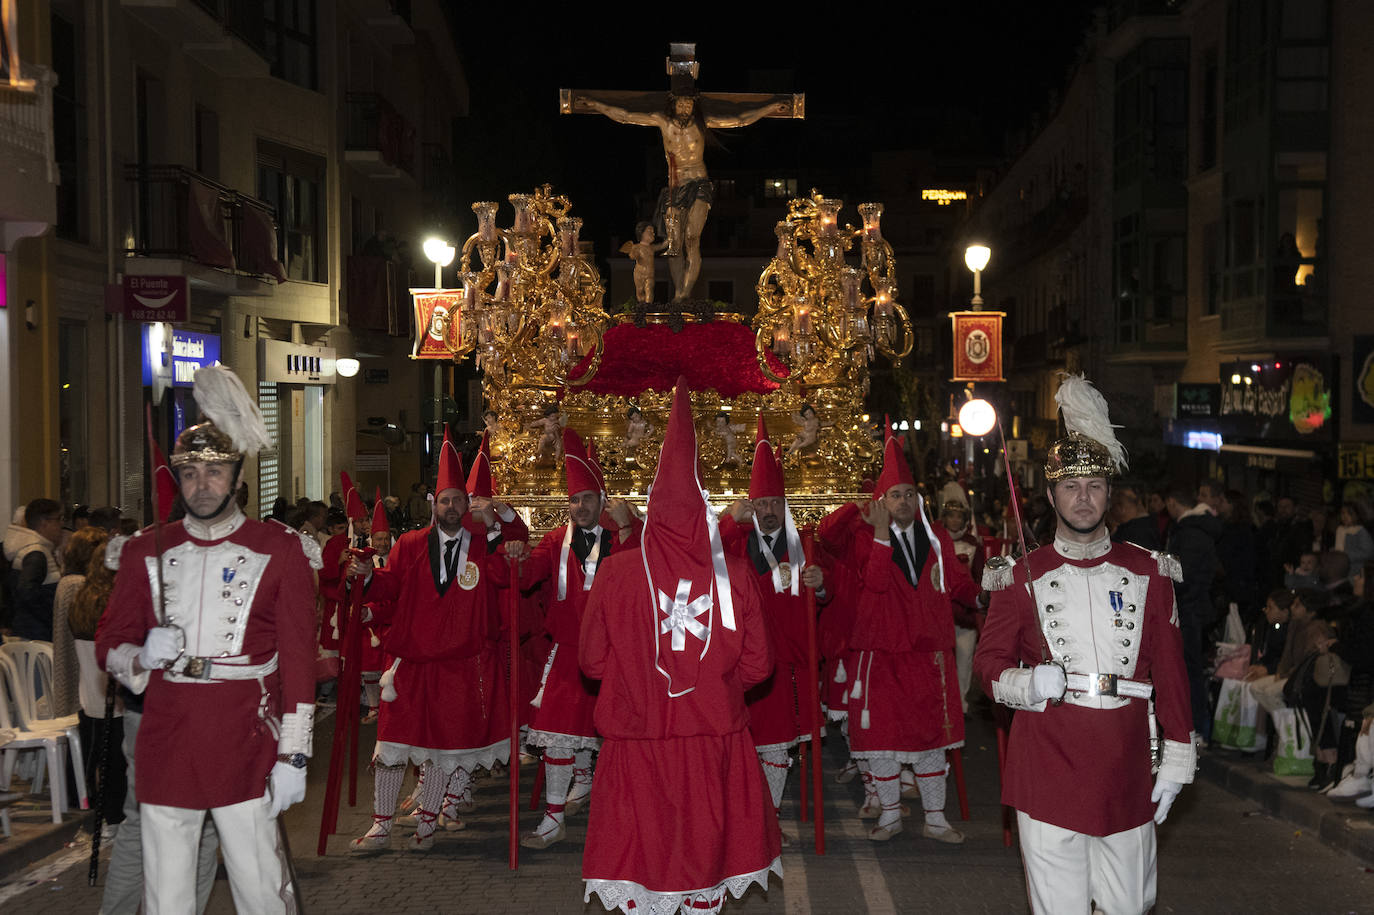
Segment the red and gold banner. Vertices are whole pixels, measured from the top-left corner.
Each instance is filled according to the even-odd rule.
[[[950,312],[953,332],[953,381],[994,382],[1004,381],[1002,370],[1002,322],[1006,313],[983,311]]]
[[[463,290],[410,289],[415,309],[415,340],[411,357],[419,359],[453,359],[460,346],[460,307],[463,296]]]

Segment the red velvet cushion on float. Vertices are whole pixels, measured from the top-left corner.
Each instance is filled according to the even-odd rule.
[[[705,324],[688,324],[675,334],[667,325],[653,324],[641,328],[630,325],[618,325],[605,332],[602,362],[594,378],[580,389],[596,394],[634,397],[647,390],[670,391],[680,375],[685,376],[691,390],[714,389],[723,397],[732,398],[748,392],[763,394],[776,390],[780,385],[769,380],[758,368],[754,332],[747,326],[730,322],[712,322]],[[770,352],[766,356],[771,372],[785,378],[789,371]],[[585,372],[590,360],[590,355],[568,374],[575,379]]]

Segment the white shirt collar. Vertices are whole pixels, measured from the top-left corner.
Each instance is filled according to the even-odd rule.
[[[1066,558],[1077,560],[1089,560],[1099,558],[1109,552],[1112,547],[1110,536],[1104,528],[1099,538],[1089,543],[1082,543],[1067,540],[1056,534],[1054,544],[1056,551]]]
[[[211,541],[223,539],[233,533],[246,521],[246,516],[236,507],[229,518],[211,525],[203,522],[188,514],[183,519],[183,524],[188,534],[197,539]]]

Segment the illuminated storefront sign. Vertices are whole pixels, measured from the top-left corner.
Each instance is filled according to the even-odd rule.
[[[921,193],[922,200],[933,201],[942,206],[948,205],[955,201],[962,201],[967,199],[967,192],[963,190],[939,189],[923,189]]]
[[[159,323],[145,324],[143,336],[142,385],[153,386],[155,375],[160,375],[174,387],[192,387],[195,372],[205,366],[219,363],[220,353],[220,336],[171,329],[170,351],[167,336],[167,325]]]

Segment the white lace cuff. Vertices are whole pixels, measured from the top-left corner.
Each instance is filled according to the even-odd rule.
[[[313,703],[298,703],[295,711],[282,714],[278,751],[282,755],[293,755],[299,752],[307,756],[312,755],[312,742],[315,707]]]
[[[141,694],[146,690],[150,675],[150,671],[134,672],[134,663],[140,654],[140,646],[124,643],[107,652],[106,669],[109,674],[135,694]]]
[[[1044,711],[1048,701],[1043,699],[1033,703],[1030,701],[1032,686],[1033,668],[1008,668],[992,683],[994,700],[1012,709],[1031,711]]]
[[[1190,739],[1187,743],[1165,739],[1163,743],[1162,759],[1157,777],[1183,784],[1192,784],[1197,766],[1197,757],[1196,744]]]

